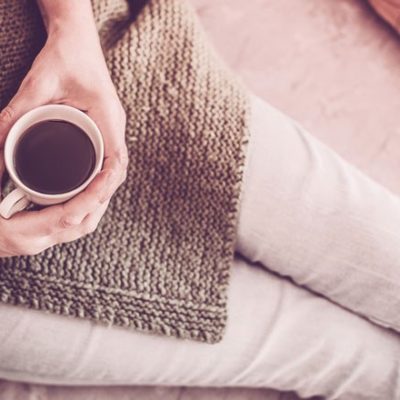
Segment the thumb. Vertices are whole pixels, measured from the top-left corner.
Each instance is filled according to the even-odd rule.
[[[44,104],[49,100],[41,88],[34,84],[33,80],[26,77],[20,86],[17,92],[9,103],[0,113],[0,148],[3,147],[4,142],[9,131],[18,118],[27,112],[34,108]]]

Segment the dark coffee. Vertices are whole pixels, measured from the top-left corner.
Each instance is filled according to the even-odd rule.
[[[28,187],[36,191],[47,194],[59,194],[68,192],[78,187],[88,179],[94,168],[96,159],[94,146],[86,133],[76,125],[62,120],[46,120],[33,125],[24,132],[17,144],[14,154],[14,164],[19,178]]]

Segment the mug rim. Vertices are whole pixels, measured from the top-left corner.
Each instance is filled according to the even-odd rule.
[[[4,146],[4,157],[5,165],[10,176],[15,185],[28,194],[34,197],[49,200],[61,200],[73,197],[84,189],[95,177],[101,171],[104,155],[104,143],[102,135],[96,123],[84,112],[72,106],[61,104],[48,104],[36,107],[27,112],[17,119],[10,129],[7,135]],[[70,191],[56,194],[50,194],[44,193],[31,189],[21,181],[16,172],[14,164],[14,152],[17,142],[15,142],[11,149],[11,138],[16,136],[16,140],[28,129],[35,124],[47,120],[45,119],[28,124],[22,130],[21,127],[27,120],[36,114],[44,113],[44,117],[47,110],[53,110],[55,109],[61,110],[63,109],[73,113],[80,118],[85,120],[98,138],[99,150],[99,157],[96,157],[96,164],[90,176],[78,187]],[[74,121],[62,116],[58,119],[77,125]],[[93,140],[85,128],[80,127],[86,134],[93,143]]]

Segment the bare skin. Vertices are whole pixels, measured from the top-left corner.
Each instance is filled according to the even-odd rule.
[[[48,34],[46,44],[38,55],[15,96],[0,114],[0,146],[3,147],[8,132],[13,123],[23,114],[38,106],[50,103],[71,105],[86,112],[98,125],[103,135],[105,143],[105,156],[103,169],[84,191],[66,203],[45,208],[39,211],[23,211],[6,220],[0,217],[0,257],[37,254],[54,245],[75,240],[94,231],[105,211],[112,196],[126,177],[128,158],[125,142],[125,129],[126,117],[107,69],[95,25],[89,0],[38,0]],[[4,173],[3,153],[1,150],[0,163],[0,176]]]

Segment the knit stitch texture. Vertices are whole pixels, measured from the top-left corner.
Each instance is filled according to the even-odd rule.
[[[215,54],[208,42],[191,7],[181,0],[152,0],[146,3],[138,15],[133,15],[133,6],[126,0],[92,0],[93,10],[110,73],[127,114],[126,137],[130,160],[127,179],[113,197],[107,211],[95,232],[74,242],[55,246],[38,255],[0,259],[0,298],[2,302],[144,331],[213,343],[222,339],[227,319],[227,289],[233,257],[244,164],[249,135],[249,101],[245,91]],[[0,106],[4,107],[15,92],[46,37],[39,11],[32,0],[9,0],[0,4]]]

